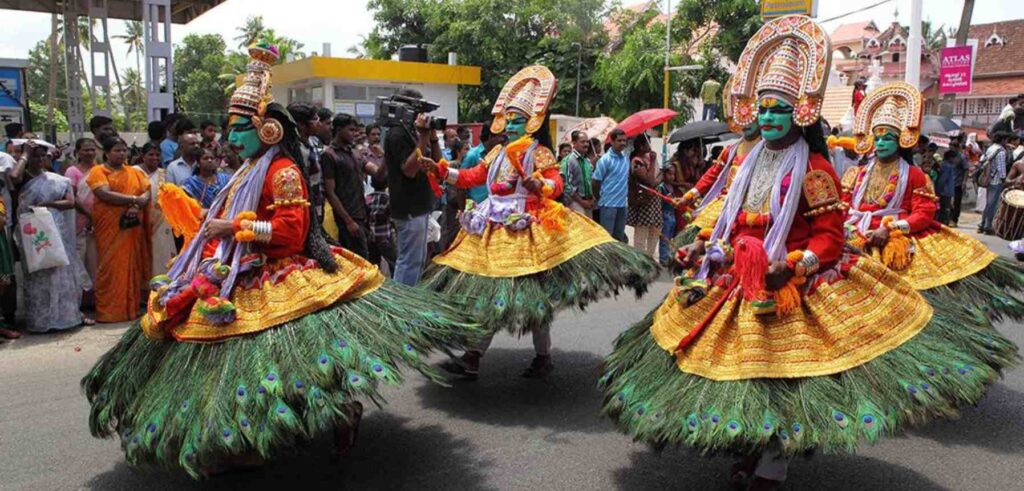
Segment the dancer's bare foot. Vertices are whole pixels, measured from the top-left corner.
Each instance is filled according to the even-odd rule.
[[[440,368],[452,374],[458,375],[467,380],[474,380],[478,379],[480,362],[482,355],[475,352],[466,352],[461,358],[452,358],[440,364]]]
[[[758,460],[758,456],[748,456],[733,464],[730,472],[729,481],[732,486],[736,489],[746,489],[755,470]]]
[[[785,482],[786,481],[779,481],[755,476],[752,482],[747,488],[748,491],[776,491],[782,488]]]
[[[350,453],[356,442],[358,435],[359,426],[364,410],[362,404],[358,401],[346,405],[345,412],[346,421],[335,428],[335,447],[332,453],[333,459],[338,462],[346,458]]]
[[[537,355],[521,375],[525,378],[538,379],[544,378],[554,370],[554,366],[550,355]]]

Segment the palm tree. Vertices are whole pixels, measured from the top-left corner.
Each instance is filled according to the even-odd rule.
[[[237,29],[240,35],[233,38],[239,42],[239,49],[245,49],[259,39],[266,29],[264,25],[262,14],[248,17],[243,25]]]
[[[936,52],[942,49],[946,45],[947,35],[941,24],[937,28],[932,25],[931,21],[922,21],[921,30],[925,49],[931,52]]]
[[[139,123],[144,123],[145,116],[142,112],[143,105],[146,97],[146,92],[143,86],[140,72],[132,68],[128,68],[125,73],[124,80],[125,87],[119,94],[121,104],[125,107],[126,119],[125,125],[130,128],[137,119]]]
[[[349,47],[346,52],[356,59],[366,59],[371,58],[368,47],[369,41],[367,35],[359,35],[360,39],[358,43]]]
[[[278,64],[287,62],[289,57],[293,57],[296,59],[306,58],[306,53],[302,50],[304,44],[285,36],[278,36],[273,29],[265,29],[257,41],[269,44],[276,46],[279,50],[280,56]]]
[[[136,70],[138,74],[142,72],[140,55],[144,49],[144,29],[141,21],[125,21],[126,33],[123,35],[116,35],[111,38],[123,40],[128,45],[127,53],[131,54],[134,50],[137,64]]]
[[[230,94],[234,92],[236,84],[236,77],[245,73],[248,62],[248,56],[240,52],[230,52],[219,76],[218,74],[218,79],[226,82],[225,94]]]

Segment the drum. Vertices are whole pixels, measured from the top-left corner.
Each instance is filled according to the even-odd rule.
[[[997,212],[994,222],[994,228],[997,236],[1010,241],[1016,240],[1024,238],[1024,190],[1019,190],[1015,189],[1004,192],[1002,196],[1002,202]]]

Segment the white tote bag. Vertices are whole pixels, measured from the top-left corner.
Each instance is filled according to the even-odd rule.
[[[51,213],[47,208],[39,207],[33,207],[32,212],[19,215],[19,233],[23,256],[28,272],[33,273],[41,270],[70,265],[69,260],[59,231]]]

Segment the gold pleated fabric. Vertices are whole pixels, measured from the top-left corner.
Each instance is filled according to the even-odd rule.
[[[212,342],[236,336],[256,333],[299,318],[327,307],[339,301],[355,299],[374,291],[384,283],[385,277],[376,267],[360,257],[346,250],[334,255],[340,269],[334,273],[329,273],[317,267],[309,267],[309,260],[301,263],[289,258],[271,262],[264,269],[270,271],[293,269],[277,281],[271,281],[266,274],[261,286],[257,288],[236,287],[230,300],[236,308],[236,321],[226,325],[213,325],[194,306],[187,321],[170,329],[171,336],[179,341]],[[152,338],[162,338],[160,322],[166,320],[159,308],[153,308],[156,293],[150,293],[150,308],[141,321],[142,328]]]
[[[718,381],[764,378],[796,378],[835,374],[861,365],[899,346],[921,331],[931,319],[932,309],[920,294],[881,264],[871,259],[857,258],[846,277],[833,283],[820,285],[812,294],[805,295],[800,309],[785,317],[755,315],[752,306],[737,295],[727,300],[702,333],[676,357],[677,367],[682,371]],[[682,339],[707,316],[725,293],[724,289],[712,288],[706,297],[689,307],[677,301],[672,291],[655,314],[651,332],[657,343],[672,354]]]
[[[561,231],[551,230],[537,223],[522,231],[511,231],[504,227],[491,224],[483,235],[471,235],[461,230],[449,250],[433,259],[435,263],[466,273],[488,277],[518,277],[547,271],[594,247],[614,240],[600,225],[578,213],[567,210],[565,214],[565,228]]]
[[[911,242],[915,248],[910,265],[907,269],[895,272],[918,291],[945,285],[977,273],[990,265],[998,256],[978,240],[942,225],[939,231],[918,238],[914,237]],[[878,250],[872,250],[872,256],[877,260],[881,255]]]

